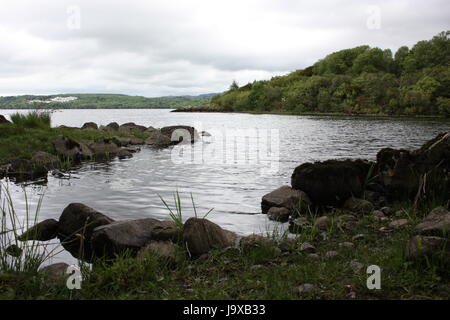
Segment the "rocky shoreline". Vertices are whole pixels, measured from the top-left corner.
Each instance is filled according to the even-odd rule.
[[[77,165],[84,161],[107,161],[116,158],[123,159],[132,157],[134,153],[139,152],[143,145],[155,149],[163,149],[181,143],[196,143],[201,137],[195,128],[181,125],[164,127],[159,129],[135,124],[131,122],[120,125],[114,121],[105,126],[90,122],[84,124],[81,128],[62,126],[55,129],[79,131],[89,130],[108,133],[113,137],[84,142],[74,140],[64,135],[60,135],[52,141],[53,153],[37,151],[30,159],[18,158],[8,159],[5,164],[0,165],[0,178],[7,177],[13,178],[20,182],[46,178],[49,171],[56,177],[65,177],[64,170],[68,170],[67,166]],[[0,115],[0,123],[11,124],[5,117]]]
[[[448,209],[450,198],[450,131],[439,135],[415,151],[384,149],[379,152],[376,162],[357,160],[333,160],[299,165],[293,172],[290,186],[283,186],[262,197],[261,210],[272,220],[289,223],[289,232],[300,234],[311,228],[321,231],[327,230],[336,221],[345,226],[368,216],[376,220],[388,222],[388,226],[378,229],[380,233],[395,232],[409,223],[407,219],[399,219],[400,214],[391,209],[390,204],[402,200],[412,202],[414,209],[418,202],[427,200],[438,195],[443,201],[414,226],[414,236],[404,245],[407,259],[417,261],[436,256],[447,262],[450,257],[450,213]],[[137,257],[147,251],[171,258],[176,244],[182,244],[190,258],[198,258],[207,255],[213,249],[237,248],[241,250],[275,240],[259,235],[241,237],[206,219],[190,218],[181,226],[174,221],[161,221],[154,219],[115,221],[106,215],[79,203],[72,203],[65,208],[58,221],[51,219],[43,221],[19,236],[21,241],[46,241],[58,238],[64,248],[76,258],[89,262],[103,259],[112,260],[126,251]],[[301,251],[315,254],[316,248],[310,243],[288,237],[275,244],[281,252],[288,252],[298,244]],[[353,246],[352,241],[342,242],[342,246]],[[350,240],[357,241],[357,235]],[[334,255],[330,250],[326,255]]]

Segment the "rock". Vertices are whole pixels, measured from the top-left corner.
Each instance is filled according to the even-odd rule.
[[[18,237],[18,240],[23,241],[28,241],[32,240],[39,241],[46,241],[51,240],[57,237],[58,229],[58,222],[54,219],[47,219],[32,227]]]
[[[3,115],[0,115],[0,124],[2,124],[6,123],[10,124],[11,122],[6,119]]]
[[[406,219],[396,219],[398,220],[394,220],[389,224],[389,228],[390,227],[394,229],[398,229],[407,225],[408,224],[408,220]]]
[[[327,251],[325,254],[325,258],[329,259],[334,258],[338,256],[338,252],[336,251]]]
[[[384,213],[382,211],[378,210],[374,210],[372,213],[372,216],[378,220],[380,220],[380,219],[385,217]]]
[[[410,260],[421,260],[426,257],[431,258],[436,258],[450,261],[450,244],[450,240],[444,238],[432,236],[416,236],[411,238],[406,247],[406,258]]]
[[[263,196],[261,204],[262,213],[268,213],[269,209],[273,207],[283,207],[289,209],[293,216],[298,211],[302,213],[306,211],[311,204],[311,202],[305,192],[299,190],[295,190],[288,186],[283,186]]]
[[[222,229],[220,226],[206,219],[194,218],[190,218],[184,223],[183,236],[183,240],[192,256],[199,256],[202,254],[207,253],[214,248],[222,249],[234,245],[236,240],[236,234],[230,231]]]
[[[317,292],[321,290],[316,286],[313,284],[306,283],[301,285],[298,288],[299,293],[306,293]]]
[[[282,240],[277,247],[283,252],[291,252],[295,250],[298,246],[298,242],[296,239],[287,237],[283,239]]]
[[[291,179],[292,188],[299,190],[304,190],[314,204],[323,205],[339,206],[343,204],[345,200],[353,196],[358,197],[362,195],[364,183],[371,167],[371,163],[361,160],[328,160],[328,161],[312,163],[306,163],[299,166],[294,170]]]
[[[389,216],[393,214],[393,212],[391,208],[389,207],[382,207],[380,210],[384,215]]]
[[[286,222],[289,220],[290,210],[286,208],[282,207],[271,207],[267,213],[268,214],[268,218],[271,220],[282,222]]]
[[[423,176],[426,172],[426,192],[431,195],[442,194],[448,198],[450,187],[450,131],[439,134],[439,135],[433,139],[427,142],[419,149],[411,152],[406,150],[396,150],[389,148],[382,149],[377,155],[378,171],[379,179],[391,200],[408,199],[413,199],[416,195]]]
[[[79,143],[66,137],[60,136],[53,141],[53,144],[58,155],[71,159],[75,161],[79,161],[85,159],[91,158],[93,155],[92,151],[83,143]]]
[[[135,153],[140,151],[141,149],[141,148],[133,146],[128,146],[130,147],[123,147],[121,148],[131,153]]]
[[[374,208],[371,202],[367,201],[368,200],[359,199],[352,197],[351,197],[346,200],[344,204],[344,208],[358,214],[368,214],[373,212]]]
[[[122,132],[139,131],[146,131],[147,129],[147,127],[139,125],[137,125],[133,122],[129,122],[121,125],[118,130]]]
[[[39,151],[34,154],[31,160],[34,166],[38,167],[42,167],[46,169],[45,170],[49,171],[58,168],[60,163],[58,157],[49,153]]]
[[[354,241],[360,241],[365,239],[365,235],[363,234],[358,234],[352,237],[353,242]]]
[[[101,129],[105,131],[110,131],[110,132],[114,131],[118,131],[119,129],[119,124],[115,122],[112,122],[107,125],[103,127],[103,125]]]
[[[93,130],[98,130],[98,125],[96,123],[92,122],[86,122],[88,123],[84,123],[82,127],[81,128],[81,129],[86,130],[86,129]]]
[[[9,245],[5,250],[5,252],[9,255],[13,257],[19,257],[21,256],[23,251],[20,247],[15,244],[11,245]]]
[[[101,139],[89,144],[89,148],[92,152],[93,156],[96,160],[102,160],[114,158],[116,156],[117,156],[121,149],[111,140],[113,139]]]
[[[63,211],[59,219],[57,236],[60,240],[63,247],[76,258],[82,259],[90,263],[94,257],[91,242],[92,235],[95,228],[112,223],[114,220],[99,212],[81,203],[71,203]]]
[[[289,232],[294,233],[301,233],[306,227],[310,226],[310,223],[306,217],[301,217],[293,219],[292,219],[288,222],[290,222],[289,227]]]
[[[21,180],[27,180],[34,179],[42,177],[46,177],[48,170],[42,166],[33,163],[31,160],[25,159],[14,158],[9,160],[9,165],[7,166],[5,174],[11,177],[15,177]]]
[[[359,272],[364,269],[364,264],[359,262],[355,260],[352,260],[349,264],[349,265],[355,272]]]
[[[311,253],[306,256],[311,259],[316,260],[320,259],[320,256],[316,253]]]
[[[54,281],[63,281],[70,275],[66,274],[67,268],[70,266],[66,263],[56,263],[44,267],[39,270],[39,273],[45,275],[49,280]]]
[[[318,230],[327,230],[331,224],[331,221],[329,217],[327,216],[321,216],[316,219],[315,225]]]
[[[131,152],[124,148],[120,148],[120,149],[117,154],[118,158],[120,159],[129,158],[130,158],[134,155]]]
[[[339,242],[339,247],[346,248],[350,249],[354,247],[354,244],[351,242],[341,242],[340,244]]]
[[[177,240],[178,234],[178,230],[174,221],[161,221],[150,218],[145,219],[122,221],[113,222],[109,224],[100,226],[94,229],[91,238],[91,245],[96,257],[103,257],[108,259],[112,259],[126,251],[135,254],[153,240],[162,241]]]
[[[186,143],[193,143],[199,140],[199,135],[196,129],[192,127],[188,126],[183,126],[179,125],[177,126],[170,126],[161,128],[161,133],[166,136],[172,141],[170,142],[178,143],[182,141]]]
[[[152,133],[152,134],[146,141],[145,139],[145,144],[150,146],[154,148],[165,148],[170,146],[174,144],[167,135],[163,135],[160,131],[156,131]]]
[[[175,247],[173,242],[171,241],[151,241],[147,245],[138,252],[138,258],[144,258],[148,255],[156,255],[157,257],[171,261],[175,261]]]
[[[315,253],[316,251],[316,247],[308,242],[303,242],[301,245],[300,250],[301,252],[310,253]]]
[[[445,237],[450,238],[450,212],[446,208],[442,207],[437,207],[430,212],[416,227],[415,230],[425,235],[436,235]]]

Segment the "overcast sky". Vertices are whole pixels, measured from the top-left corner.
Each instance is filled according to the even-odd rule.
[[[450,0],[411,1],[407,0],[365,1],[357,0],[340,1],[262,0],[198,0],[194,1],[150,0],[79,1],[51,0],[2,0],[0,7],[0,95],[74,93],[121,93],[133,95],[154,96],[196,94],[225,91],[234,78],[241,85],[254,80],[265,79],[309,66],[331,52],[364,44],[395,50],[402,45],[411,46],[419,40],[429,39],[441,31],[450,29]]]

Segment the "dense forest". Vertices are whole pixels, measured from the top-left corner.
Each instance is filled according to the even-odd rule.
[[[311,66],[302,70],[298,70],[287,75],[275,77],[268,81],[256,81],[240,87],[234,81],[228,91],[212,98],[211,108],[226,111],[309,113],[335,113],[401,115],[433,115],[450,116],[450,30],[434,36],[431,40],[418,42],[411,49],[406,46],[400,47],[394,55],[390,49],[384,50],[367,46],[361,46],[332,53]]]
[[[42,108],[67,109],[79,109],[124,108],[168,108],[175,109],[188,106],[197,106],[206,104],[210,102],[212,94],[208,94],[197,96],[174,96],[168,97],[148,98],[140,96],[132,96],[116,94],[62,94],[60,95],[38,96],[31,95],[0,97],[0,109],[19,109]],[[56,98],[63,98],[66,97],[76,97],[76,100],[64,102],[30,102],[34,100],[47,101]]]

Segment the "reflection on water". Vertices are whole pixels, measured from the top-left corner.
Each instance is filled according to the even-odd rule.
[[[259,214],[261,196],[282,185],[290,184],[290,176],[294,168],[303,162],[339,158],[358,158],[375,159],[376,154],[382,147],[413,149],[443,131],[449,129],[448,122],[433,120],[393,120],[358,118],[232,114],[196,113],[171,113],[167,110],[65,110],[53,114],[53,125],[81,126],[84,122],[93,121],[99,124],[132,122],[148,126],[159,127],[178,124],[189,125],[216,134],[193,150],[194,158],[203,154],[205,159],[191,163],[173,161],[171,149],[155,151],[145,147],[131,159],[113,161],[109,163],[86,163],[74,171],[70,180],[62,180],[50,176],[46,186],[25,186],[26,191],[32,203],[36,203],[40,194],[45,194],[40,219],[58,218],[64,208],[71,202],[81,202],[117,219],[153,218],[169,219],[168,213],[158,196],[173,204],[173,194],[178,190],[181,195],[185,218],[193,215],[190,194],[194,198],[199,216],[214,208],[208,218],[225,228],[243,234],[266,232],[278,224],[268,221],[265,215]],[[257,160],[261,155],[261,145],[254,136],[246,139],[243,129],[249,129],[262,134],[272,130],[279,135],[279,144],[275,149],[278,160],[276,170],[260,170],[268,164]],[[228,150],[238,150],[238,157],[242,156],[247,161],[238,161],[234,158],[220,156],[217,161],[208,161],[208,156],[223,149]],[[24,208],[24,196],[21,186],[10,184],[10,189],[18,209]],[[234,140],[224,142],[216,137],[219,130],[241,138],[237,145]],[[70,260],[67,253],[57,259]],[[1,114],[9,114],[14,111],[1,110]],[[245,155],[241,153],[242,147],[246,150]]]

